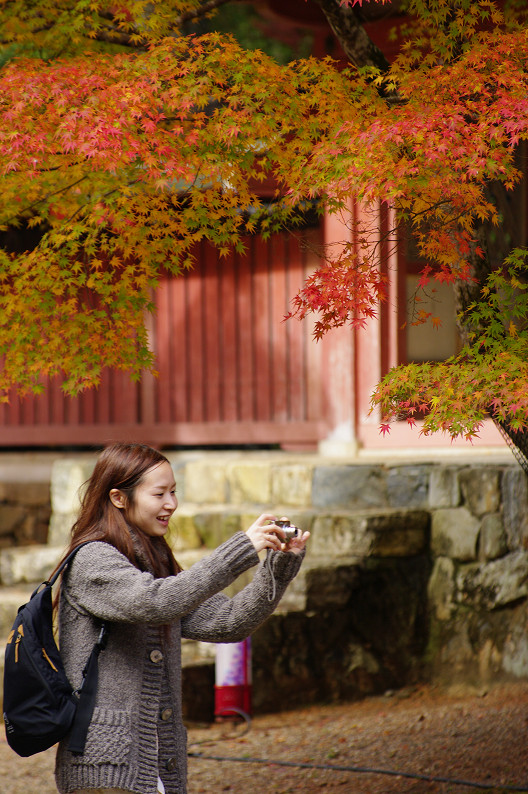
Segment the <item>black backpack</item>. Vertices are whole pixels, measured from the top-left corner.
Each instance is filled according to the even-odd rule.
[[[3,708],[7,742],[18,755],[26,757],[47,749],[63,738],[71,730],[68,750],[77,755],[82,755],[96,699],[99,653],[106,647],[108,628],[104,622],[83,672],[83,681],[80,689],[74,692],[67,678],[53,632],[52,588],[61,573],[82,545],[81,543],[65,560],[49,581],[43,582],[32,594],[29,602],[19,608],[6,645],[3,690]]]

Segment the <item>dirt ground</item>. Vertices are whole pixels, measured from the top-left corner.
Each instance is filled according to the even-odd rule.
[[[341,705],[311,706],[301,710],[254,717],[250,723],[189,726],[189,752],[202,754],[189,759],[189,794],[227,792],[238,794],[302,792],[308,794],[323,792],[370,794],[461,794],[465,792],[490,792],[528,791],[528,684],[492,687],[488,692],[450,692],[424,687]],[[56,794],[53,779],[54,749],[26,760],[18,758],[2,740],[0,744],[0,794]]]

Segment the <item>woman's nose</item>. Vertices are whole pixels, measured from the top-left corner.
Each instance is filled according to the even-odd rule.
[[[176,510],[176,509],[178,505],[178,500],[175,494],[170,494],[167,498],[165,505],[165,507],[170,508],[168,509]]]

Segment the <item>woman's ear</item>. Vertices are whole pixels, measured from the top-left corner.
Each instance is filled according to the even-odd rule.
[[[126,498],[124,494],[118,489],[110,489],[109,496],[110,500],[114,506],[120,509],[124,509],[126,506]]]

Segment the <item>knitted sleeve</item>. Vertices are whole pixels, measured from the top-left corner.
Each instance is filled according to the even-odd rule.
[[[208,599],[182,619],[182,636],[189,639],[213,642],[239,642],[253,632],[275,609],[290,582],[298,572],[305,554],[271,552],[259,566],[251,582],[232,598],[220,593]]]
[[[91,543],[80,549],[66,574],[63,585],[63,597],[78,611],[91,614],[98,618],[114,622],[145,623],[163,624],[182,617],[198,607],[203,602],[229,585],[243,572],[258,563],[259,559],[253,545],[245,533],[239,531],[209,555],[187,570],[166,578],[156,578],[150,573],[140,571],[123,555],[111,545],[103,542]]]

